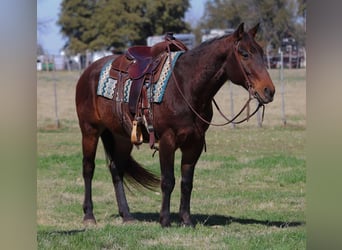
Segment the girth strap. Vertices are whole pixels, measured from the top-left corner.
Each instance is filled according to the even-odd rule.
[[[151,108],[150,103],[148,100],[147,93],[147,89],[146,85],[144,85],[142,91],[142,109],[143,121],[147,130],[147,131],[149,134],[149,144],[151,149],[154,148],[155,140],[155,136],[153,124],[153,116]]]

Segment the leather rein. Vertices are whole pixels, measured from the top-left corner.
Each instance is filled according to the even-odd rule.
[[[250,80],[241,62],[238,58],[238,48],[240,40],[235,43],[234,52],[234,54],[241,70],[244,76],[247,89],[249,93],[249,98],[246,102],[245,104],[239,112],[231,119],[227,118],[227,116],[223,114],[214,98],[212,100],[217,110],[220,114],[226,121],[226,122],[218,124],[207,120],[200,115],[192,106],[186,98],[180,88],[176,77],[174,73],[173,68],[171,68],[172,73],[171,74],[174,81],[179,92],[186,103],[193,113],[203,122],[209,125],[216,126],[224,126],[230,124],[239,124],[245,121],[247,121],[261,108],[259,107],[263,107],[262,116],[262,120],[263,122],[265,108],[264,104],[260,103],[260,101],[255,111],[250,114],[250,102],[253,98],[252,96],[252,92],[253,88]],[[241,114],[246,108],[247,110],[247,115],[244,119],[237,121],[235,121]],[[168,45],[168,50],[170,65],[172,65],[171,62],[171,53],[170,48]]]

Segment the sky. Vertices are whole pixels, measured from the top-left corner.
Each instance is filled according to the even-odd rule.
[[[37,20],[41,22],[48,23],[43,30],[37,30],[37,40],[43,47],[46,52],[47,53],[56,55],[59,54],[61,49],[65,43],[65,39],[63,37],[60,33],[60,27],[56,23],[58,19],[58,15],[60,11],[60,5],[63,0],[37,0]],[[192,25],[196,24],[202,16],[204,11],[204,4],[207,0],[190,0],[191,7],[185,16],[185,20]]]

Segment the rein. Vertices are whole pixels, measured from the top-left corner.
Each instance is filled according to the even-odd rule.
[[[246,102],[245,104],[239,112],[231,119],[227,118],[220,109],[217,103],[213,97],[213,100],[212,100],[216,108],[220,114],[226,121],[226,122],[218,124],[207,120],[200,115],[192,106],[186,98],[180,88],[179,85],[177,78],[176,79],[173,69],[171,68],[171,72],[172,77],[175,82],[177,89],[188,106],[195,115],[203,122],[209,125],[216,126],[224,126],[232,123],[233,124],[239,124],[245,121],[247,121],[261,108],[259,107],[263,107],[262,117],[262,121],[263,121],[265,108],[264,104],[260,103],[260,102],[255,110],[251,115],[250,112],[250,102],[253,98],[252,97],[252,86],[250,82],[249,78],[240,60],[238,60],[238,54],[237,56],[239,42],[237,42],[235,47],[234,48],[234,53],[236,58],[243,73],[249,94],[249,98]],[[235,121],[241,114],[246,108],[247,110],[247,116],[243,119],[239,121]],[[171,53],[169,45],[168,47],[169,61],[171,66]]]

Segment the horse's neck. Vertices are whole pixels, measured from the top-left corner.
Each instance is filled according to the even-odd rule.
[[[184,87],[189,88],[188,91],[191,92],[191,96],[194,102],[198,101],[202,103],[202,105],[206,105],[210,104],[213,98],[221,87],[229,78],[226,65],[228,57],[232,56],[233,52],[227,45],[227,38],[215,41],[203,47],[201,51],[197,51],[189,52],[189,58],[192,58],[192,64],[190,72],[190,82],[186,82]],[[197,60],[194,55],[198,54]]]

